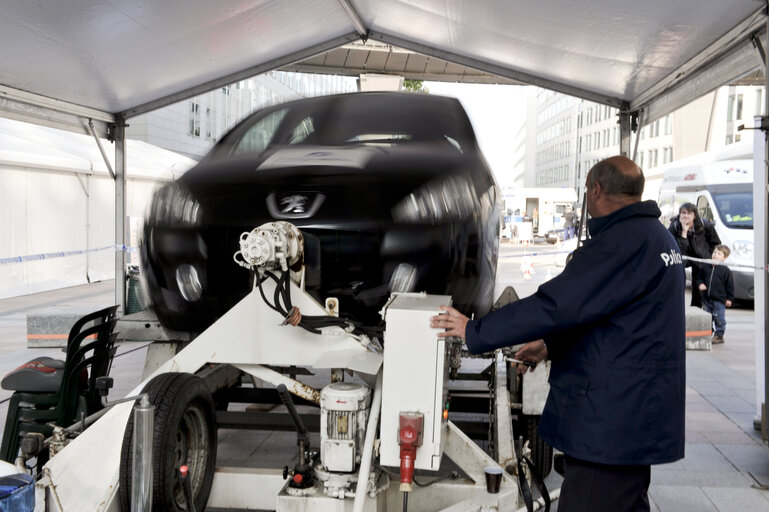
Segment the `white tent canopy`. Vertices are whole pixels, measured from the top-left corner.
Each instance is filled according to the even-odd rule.
[[[764,31],[763,3],[755,0],[650,0],[646,1],[566,0],[544,2],[531,0],[467,2],[452,0],[248,0],[237,2],[166,0],[162,2],[67,0],[53,3],[12,0],[0,3],[0,114],[82,131],[81,117],[110,123],[116,116],[127,118],[241,79],[306,59],[360,38],[383,42],[511,79],[631,110],[647,109],[644,119],[651,120],[720,85],[758,69],[760,62],[752,45],[753,36]]]

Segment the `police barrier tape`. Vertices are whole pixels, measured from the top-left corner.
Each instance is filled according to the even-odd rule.
[[[769,270],[769,267],[765,267],[739,264],[728,263],[724,261],[720,261],[712,259],[707,259],[685,256],[685,255],[681,257],[685,260],[696,261],[696,262],[712,264],[717,265],[723,265],[732,268],[732,267],[743,268],[758,270]]]
[[[128,252],[135,252],[139,248],[122,245],[111,245],[103,247],[84,250],[67,251],[39,254],[20,256],[5,258],[0,258],[0,265],[6,264],[53,259],[107,250],[118,250]]]
[[[121,250],[127,252],[135,252],[139,249],[135,247],[113,245],[97,248],[82,250],[57,252],[29,255],[5,258],[0,258],[0,265],[30,261],[36,261],[52,259],[108,250]],[[730,267],[745,268],[769,271],[769,267],[765,267],[736,264],[728,264],[723,261],[685,256],[681,257],[686,260],[718,265],[724,265]],[[571,254],[574,250],[565,250],[561,251],[526,252],[520,255],[515,255],[503,256],[499,259],[512,259],[539,256],[545,256],[561,254]]]
[[[748,269],[769,271],[769,267],[765,267],[749,265],[737,264],[729,263],[712,259],[706,259],[687,256],[683,254],[682,259],[703,263],[726,266],[730,268],[743,268]],[[547,256],[561,254],[569,254],[575,252],[572,250],[565,250],[561,251],[554,251],[532,252],[525,251],[523,254],[501,256],[500,259],[517,259],[538,256]]]

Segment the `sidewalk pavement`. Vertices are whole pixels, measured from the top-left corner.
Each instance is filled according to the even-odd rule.
[[[729,309],[727,313],[726,344],[714,346],[712,351],[687,351],[686,456],[682,461],[653,467],[650,494],[652,510],[660,512],[722,512],[769,511],[769,449],[752,426],[756,408],[755,401],[754,328],[753,311],[748,309]],[[110,305],[114,299],[112,282],[103,282],[16,298],[0,300],[0,370],[2,374],[39,355],[64,356],[59,349],[26,349],[26,314],[37,309],[62,304],[93,305],[94,309]],[[276,468],[289,463],[295,451],[295,434],[288,432],[246,432],[220,431],[218,464],[268,465]],[[538,285],[561,272],[557,257],[551,254],[534,257],[532,278],[524,279],[521,269],[521,258],[526,250],[530,255],[534,250],[503,242],[501,246],[496,293],[511,284],[521,298],[534,293]],[[144,344],[129,344],[119,348],[112,372],[116,385],[110,397],[119,398],[138,384],[145,355]],[[562,478],[553,471],[546,481],[549,489],[559,488]],[[537,246],[535,251],[543,253],[564,252],[559,243],[555,246]],[[6,403],[0,404],[0,418],[4,418]],[[0,400],[5,400],[10,393],[0,390]],[[557,500],[551,510],[557,512]]]

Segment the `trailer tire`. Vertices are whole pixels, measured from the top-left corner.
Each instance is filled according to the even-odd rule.
[[[551,472],[553,459],[553,448],[538,436],[537,430],[541,416],[537,415],[524,415],[523,417],[526,436],[531,450],[531,459],[539,473],[540,478],[544,479]]]
[[[217,449],[216,419],[213,399],[207,385],[200,377],[187,373],[164,373],[153,378],[142,391],[148,394],[150,402],[155,405],[152,467],[153,475],[152,511],[187,511],[178,471],[180,465],[185,464],[189,467],[189,476],[196,510],[204,510],[210,494],[214,473]],[[119,495],[121,511],[127,512],[131,510],[131,485],[133,454],[133,410],[124,432],[119,473]]]

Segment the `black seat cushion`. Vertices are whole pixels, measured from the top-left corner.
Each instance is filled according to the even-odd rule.
[[[3,389],[9,390],[29,392],[56,392],[61,385],[63,376],[64,365],[64,361],[48,357],[40,357],[26,363],[11,371],[4,377],[0,383]]]

